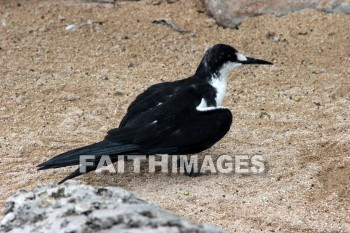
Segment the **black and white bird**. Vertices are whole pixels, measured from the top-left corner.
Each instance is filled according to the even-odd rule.
[[[144,155],[163,154],[174,155],[198,153],[211,147],[222,138],[229,131],[232,121],[232,114],[228,108],[221,106],[226,92],[227,80],[230,71],[242,65],[271,65],[272,63],[262,60],[244,56],[229,45],[217,44],[207,50],[194,75],[186,79],[170,82],[165,82],[153,85],[137,96],[128,109],[118,128],[110,130],[102,141],[63,153],[45,162],[38,165],[39,170],[79,165],[80,155],[95,155],[95,165],[88,167],[86,172],[96,170],[100,157],[108,154],[113,162],[117,161],[118,155]],[[79,168],[59,183],[82,174]]]

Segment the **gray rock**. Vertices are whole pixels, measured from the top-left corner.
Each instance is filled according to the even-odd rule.
[[[154,232],[185,233],[203,233],[207,232],[214,233],[224,232],[213,226],[202,224],[194,224],[180,217],[165,211],[158,206],[141,199],[134,194],[124,189],[113,187],[95,187],[86,185],[76,181],[68,181],[61,185],[42,185],[37,187],[31,192],[22,190],[6,200],[4,217],[1,222],[0,232],[103,232],[140,233]]]
[[[220,25],[233,28],[240,24],[241,21],[246,17],[272,13],[278,16],[281,16],[286,14],[304,9],[314,9],[329,12],[341,12],[350,13],[350,0],[291,0],[287,1],[281,0],[263,0],[259,1],[253,0],[203,0],[208,13],[212,15]]]

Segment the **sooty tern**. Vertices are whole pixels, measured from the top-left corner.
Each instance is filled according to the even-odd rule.
[[[155,84],[137,96],[128,109],[118,128],[108,131],[104,139],[100,142],[63,153],[45,162],[38,165],[40,170],[70,166],[79,164],[81,155],[95,155],[94,166],[87,167],[87,172],[95,170],[102,155],[109,155],[112,162],[117,161],[118,155],[142,155],[163,154],[174,155],[198,153],[209,148],[222,138],[229,131],[232,121],[232,115],[229,109],[221,106],[226,91],[227,77],[230,71],[242,65],[254,64],[261,65],[271,65],[272,63],[263,60],[247,57],[241,54],[235,49],[230,46],[222,44],[217,44],[207,50],[194,75],[186,79],[170,82]],[[82,174],[79,168],[59,183]]]

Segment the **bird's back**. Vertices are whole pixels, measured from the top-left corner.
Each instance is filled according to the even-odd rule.
[[[165,82],[152,85],[143,92],[137,96],[135,100],[131,103],[127,110],[127,112],[120,123],[119,127],[126,127],[130,121],[131,121],[136,117],[140,117],[144,113],[153,109],[161,105],[170,99],[178,92],[181,91],[181,87],[186,87],[193,84],[206,84],[207,82],[195,76],[193,76],[186,79],[174,81],[175,82]]]

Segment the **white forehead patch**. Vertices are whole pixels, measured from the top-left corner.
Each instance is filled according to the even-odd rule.
[[[237,57],[238,60],[241,61],[247,61],[247,60],[246,56],[242,55],[244,54],[236,53]]]

